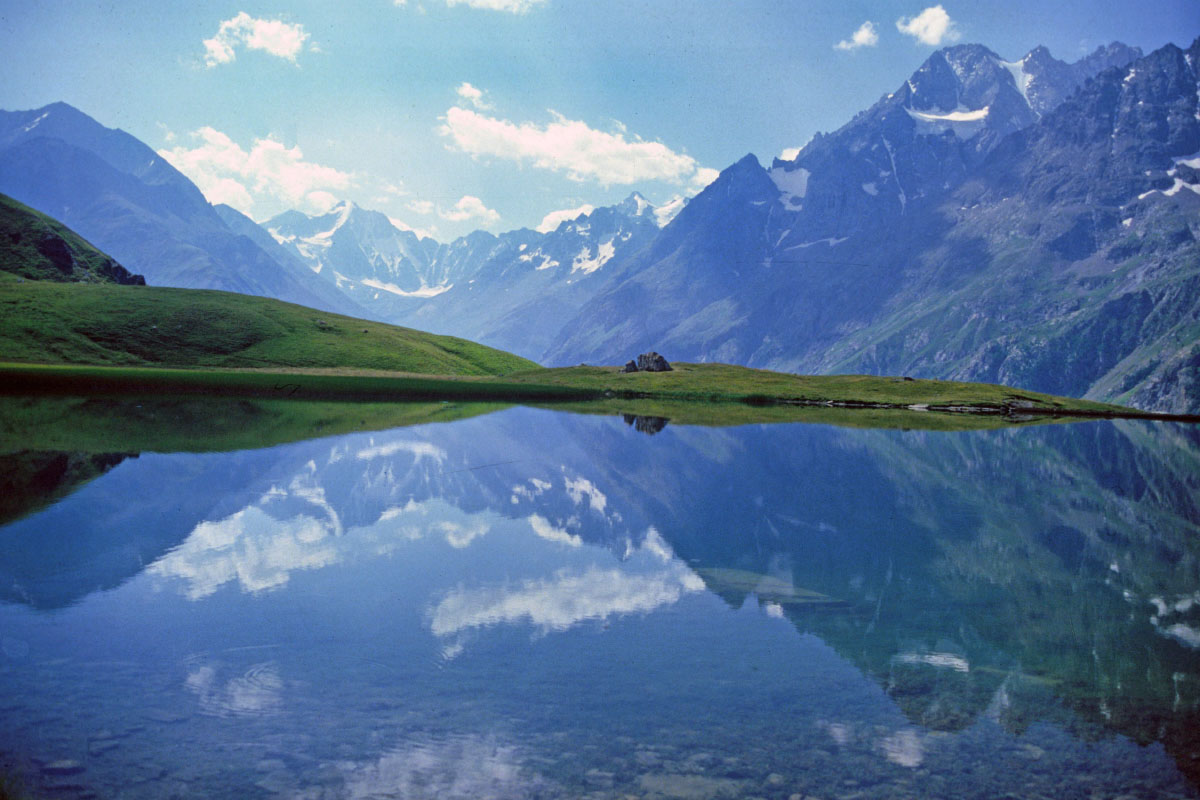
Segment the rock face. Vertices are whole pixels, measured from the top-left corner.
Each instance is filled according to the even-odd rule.
[[[629,360],[625,365],[621,372],[626,373],[630,373],[637,372],[638,370],[637,362],[633,360]]]
[[[638,371],[657,372],[672,371],[672,368],[665,358],[656,352],[652,351],[638,355],[636,366]]]

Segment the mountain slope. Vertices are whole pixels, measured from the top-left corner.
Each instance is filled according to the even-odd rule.
[[[362,310],[307,272],[278,262],[250,240],[231,231],[189,180],[138,140],[121,131],[107,129],[69,105],[58,103],[34,111],[0,112],[0,190],[67,225],[153,284],[192,288],[212,288],[273,297],[352,314]]]
[[[544,356],[546,363],[616,362],[650,348],[682,360],[717,360],[803,372],[868,372],[1007,383],[1055,393],[1123,401],[1158,410],[1193,411],[1199,408],[1196,219],[1197,197],[1197,46],[1186,53],[1170,45],[1126,67],[1115,66],[1138,53],[1116,44],[1074,65],[1063,65],[1037,50],[1019,62],[1007,62],[976,44],[937,52],[906,84],[833,134],[814,138],[791,163],[776,161],[768,171],[750,157],[727,169],[640,254],[624,280],[605,289],[570,323]]]
[[[14,275],[20,279],[66,282],[94,282],[144,286],[144,277],[132,273],[58,222],[4,195],[0,195],[0,271]]]
[[[624,262],[658,233],[657,210],[636,192],[620,204],[583,214],[546,233],[524,229],[494,235],[480,230],[444,245],[395,227],[385,215],[343,202],[326,214],[312,217],[291,210],[265,223],[263,227],[288,251],[377,317],[431,331],[456,334],[531,357],[538,357],[558,332],[619,269]]]

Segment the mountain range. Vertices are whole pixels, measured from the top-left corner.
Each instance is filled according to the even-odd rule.
[[[253,238],[230,228],[197,187],[148,146],[121,130],[107,129],[91,118],[63,102],[32,111],[0,112],[0,192],[61,222],[134,273],[143,275],[151,285],[225,290],[280,299],[333,312],[369,317],[366,311],[313,276],[309,270],[285,257],[286,253],[268,237]]]
[[[1115,42],[1070,65],[1040,47],[1011,63],[981,45],[960,45],[936,51],[909,79],[835,132],[814,137],[792,158],[765,166],[748,154],[690,201],[656,209],[635,192],[619,205],[582,213],[549,231],[477,232],[444,244],[400,228],[384,215],[345,202],[316,217],[292,210],[258,225],[229,206],[210,206],[191,183],[149,148],[61,103],[34,111],[0,113],[0,191],[63,221],[152,284],[218,288],[265,295],[479,341],[553,365],[621,362],[653,349],[676,361],[718,361],[807,373],[858,372],[995,382],[1166,411],[1200,411],[1200,128],[1200,39],[1186,50],[1170,44],[1149,54]]]

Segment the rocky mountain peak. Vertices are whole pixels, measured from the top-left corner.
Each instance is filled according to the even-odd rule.
[[[639,192],[635,191],[614,208],[617,212],[631,217],[638,217],[652,215],[656,208],[648,202]]]

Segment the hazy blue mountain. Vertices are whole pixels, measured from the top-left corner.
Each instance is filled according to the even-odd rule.
[[[326,214],[312,217],[291,210],[266,222],[263,227],[297,258],[379,318],[437,333],[452,333],[531,357],[539,356],[558,332],[636,251],[659,233],[657,210],[636,192],[621,203],[564,222],[547,234],[523,228],[497,236],[480,230],[445,245],[396,227],[385,215],[343,202]]]
[[[1144,58],[1132,49],[1115,43],[1070,66],[1054,60],[1041,47],[1015,63],[974,44],[937,52],[903,85],[834,133],[813,138],[794,160],[763,168],[750,156],[726,170],[570,322],[542,358],[549,363],[618,362],[651,348],[678,360],[719,360],[794,371],[903,373],[932,377],[1005,382],[1056,393],[1114,399],[1164,411],[1200,409],[1200,349],[1195,321],[1200,315],[1200,252],[1196,247],[1200,122],[1197,118],[1197,50],[1167,46]]]
[[[67,104],[57,103],[32,111],[0,112],[0,191],[64,223],[153,285],[217,289],[278,298],[332,311],[361,314],[361,309],[303,269],[275,260],[252,240],[231,230],[195,185],[143,143],[122,131],[106,128]]]

